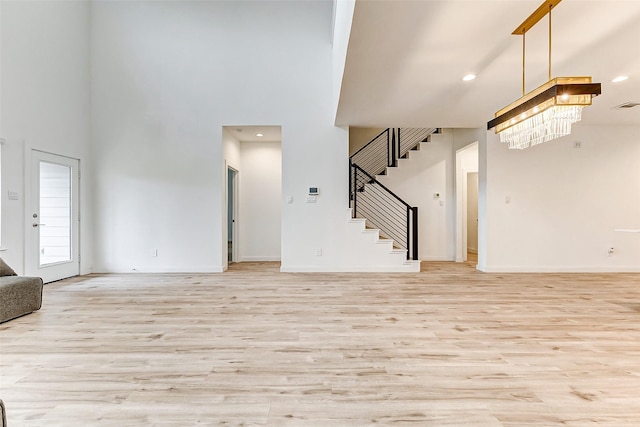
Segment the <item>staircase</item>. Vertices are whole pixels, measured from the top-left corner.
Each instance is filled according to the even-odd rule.
[[[387,128],[350,157],[349,164],[350,175],[349,190],[349,198],[351,219],[362,223],[363,231],[377,235],[378,239],[391,245],[393,254],[402,254],[406,259],[405,264],[416,265],[419,272],[418,237],[418,209],[402,199],[378,180],[375,176],[387,174],[387,168],[398,166],[398,160],[405,158],[411,150],[417,150],[422,142],[426,141],[430,135],[439,131],[435,128]]]

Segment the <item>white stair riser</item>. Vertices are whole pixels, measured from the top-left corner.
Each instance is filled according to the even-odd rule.
[[[360,255],[363,260],[362,271],[417,272],[421,269],[419,263],[411,262],[407,262],[406,257],[406,251],[402,250],[394,249],[392,240],[383,239],[379,239],[379,230],[375,229],[367,229],[365,220],[358,218],[351,218],[352,213],[352,209],[348,209],[348,214],[344,251],[352,254],[356,253]]]

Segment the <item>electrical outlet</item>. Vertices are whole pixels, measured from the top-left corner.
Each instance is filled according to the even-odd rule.
[[[322,248],[320,248],[316,250],[316,256],[322,256]]]

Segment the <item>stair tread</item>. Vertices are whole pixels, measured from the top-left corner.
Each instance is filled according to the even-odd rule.
[[[399,249],[395,248],[390,251],[392,253],[400,253],[404,254],[406,253],[406,249]]]

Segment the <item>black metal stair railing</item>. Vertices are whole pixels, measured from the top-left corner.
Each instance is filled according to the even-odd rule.
[[[397,128],[397,142],[398,146],[397,150],[399,158],[405,158],[408,152],[416,148],[421,142],[425,142],[429,136],[436,131],[436,128]]]
[[[351,162],[356,164],[373,176],[385,173],[387,167],[396,167],[399,158],[404,158],[409,151],[417,148],[420,143],[427,141],[428,136],[437,131],[437,128],[387,128],[379,134],[368,143],[350,156]]]
[[[408,259],[418,260],[418,208],[411,206],[386,187],[376,180],[375,176],[386,173],[386,167],[397,167],[399,158],[405,158],[409,151],[417,148],[420,143],[426,141],[429,135],[437,131],[437,128],[387,128],[351,156],[349,162],[350,178],[349,185],[350,205],[353,209],[353,217],[365,218],[370,225],[380,230],[382,236],[394,240],[399,247],[406,250]]]
[[[399,248],[407,251],[407,259],[418,260],[418,208],[411,206],[382,184],[357,164],[350,162],[351,187],[350,191],[351,197],[351,205],[354,217],[365,218],[372,227],[379,229],[381,237],[392,239]]]
[[[377,175],[383,173],[388,166],[395,166],[394,161],[395,157],[393,151],[396,146],[394,138],[395,134],[391,129],[387,128],[379,134],[368,143],[353,154],[350,158],[352,163],[356,164],[372,175]]]

